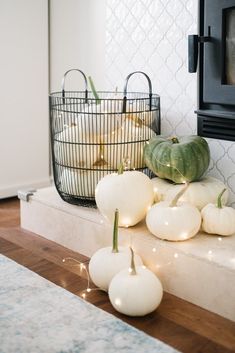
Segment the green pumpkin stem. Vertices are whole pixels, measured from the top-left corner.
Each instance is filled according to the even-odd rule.
[[[179,143],[179,141],[177,137],[172,137],[171,140],[173,144],[175,143]]]
[[[88,78],[92,92],[96,100],[96,104],[100,104],[101,102],[101,100],[98,94],[93,81],[90,75]]]
[[[119,212],[117,208],[115,211],[114,223],[113,230],[113,244],[112,251],[113,253],[117,253],[119,252],[118,247],[118,228]]]
[[[172,207],[176,207],[177,205],[177,203],[180,198],[185,192],[188,189],[189,185],[189,184],[190,183],[186,182],[183,188],[179,191],[171,202],[169,206]]]
[[[130,271],[130,275],[137,275],[135,263],[134,258],[134,252],[132,248],[133,247],[130,247],[131,255],[131,260]]]
[[[124,170],[128,169],[128,160],[130,159],[126,158],[123,158],[122,163],[119,165],[118,170],[118,174],[123,174]]]
[[[117,170],[118,175],[119,175],[123,174],[124,170],[124,163],[121,163],[118,168],[118,172]]]
[[[217,201],[217,208],[221,209],[222,207],[223,209],[222,201],[222,197],[224,193],[226,190],[226,188],[224,188],[218,196]]]

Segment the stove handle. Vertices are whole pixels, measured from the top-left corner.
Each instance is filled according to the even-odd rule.
[[[188,69],[189,73],[194,73],[197,71],[198,53],[198,35],[189,35],[188,38]]]
[[[188,69],[189,73],[194,73],[197,71],[198,55],[198,50],[199,44],[203,44],[211,41],[210,29],[210,25],[208,28],[208,36],[189,35],[188,38]]]

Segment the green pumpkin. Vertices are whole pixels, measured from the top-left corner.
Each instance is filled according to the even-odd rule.
[[[178,184],[181,183],[195,181],[199,180],[208,168],[210,160],[210,151],[206,140],[198,136],[190,136],[167,138],[160,135],[150,139],[144,148],[144,157],[146,164],[151,171],[159,177],[164,179],[168,179]]]

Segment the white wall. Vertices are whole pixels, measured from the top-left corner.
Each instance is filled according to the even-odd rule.
[[[62,77],[67,70],[73,68],[77,68],[92,76],[98,89],[104,88],[105,52],[105,0],[100,0],[96,1],[92,0],[50,0],[50,41],[51,45],[50,56],[50,71],[51,91],[57,91],[61,89],[61,81]],[[83,84],[82,80],[77,73],[72,73],[66,83],[66,88],[76,90],[83,89]]]
[[[29,185],[35,187],[46,185],[49,181],[49,164],[48,125],[48,0],[0,0],[0,41],[1,45],[0,66],[0,95],[1,99],[0,108],[0,198],[16,195],[18,189]]]
[[[1,99],[0,110],[0,198],[16,195],[18,190],[27,187],[40,187],[49,184],[49,136],[48,93],[60,89],[62,76],[69,68],[78,68],[84,70],[86,74],[92,76],[98,89],[104,88],[105,66],[105,0],[13,0],[0,0],[0,40],[1,44],[0,67],[0,95]],[[76,73],[67,78],[66,89],[83,89],[83,84],[81,79]]]
[[[197,107],[197,81],[196,74],[189,74],[187,68],[187,35],[197,33],[197,0],[107,0],[106,37],[106,77],[108,86],[112,88],[116,86],[122,87],[124,77],[132,71],[142,70],[149,74],[152,79],[154,92],[160,94],[162,111],[162,134],[173,135],[195,134],[197,121],[194,111]],[[235,206],[235,143],[210,138],[209,143],[212,157],[209,174],[222,180],[230,190],[230,202]],[[133,86],[136,90],[145,88],[141,81],[135,80]]]

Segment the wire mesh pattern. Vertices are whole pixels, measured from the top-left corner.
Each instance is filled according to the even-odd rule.
[[[55,92],[50,95],[50,122],[52,157],[55,186],[63,200],[73,204],[95,207],[95,189],[99,180],[106,175],[117,171],[120,164],[125,161],[128,169],[140,170],[150,175],[150,171],[146,167],[143,157],[143,148],[147,141],[156,134],[160,134],[160,97],[155,94],[132,92],[127,94],[123,100],[123,92],[98,92],[99,102],[94,97],[93,93],[89,91],[67,91]]]

